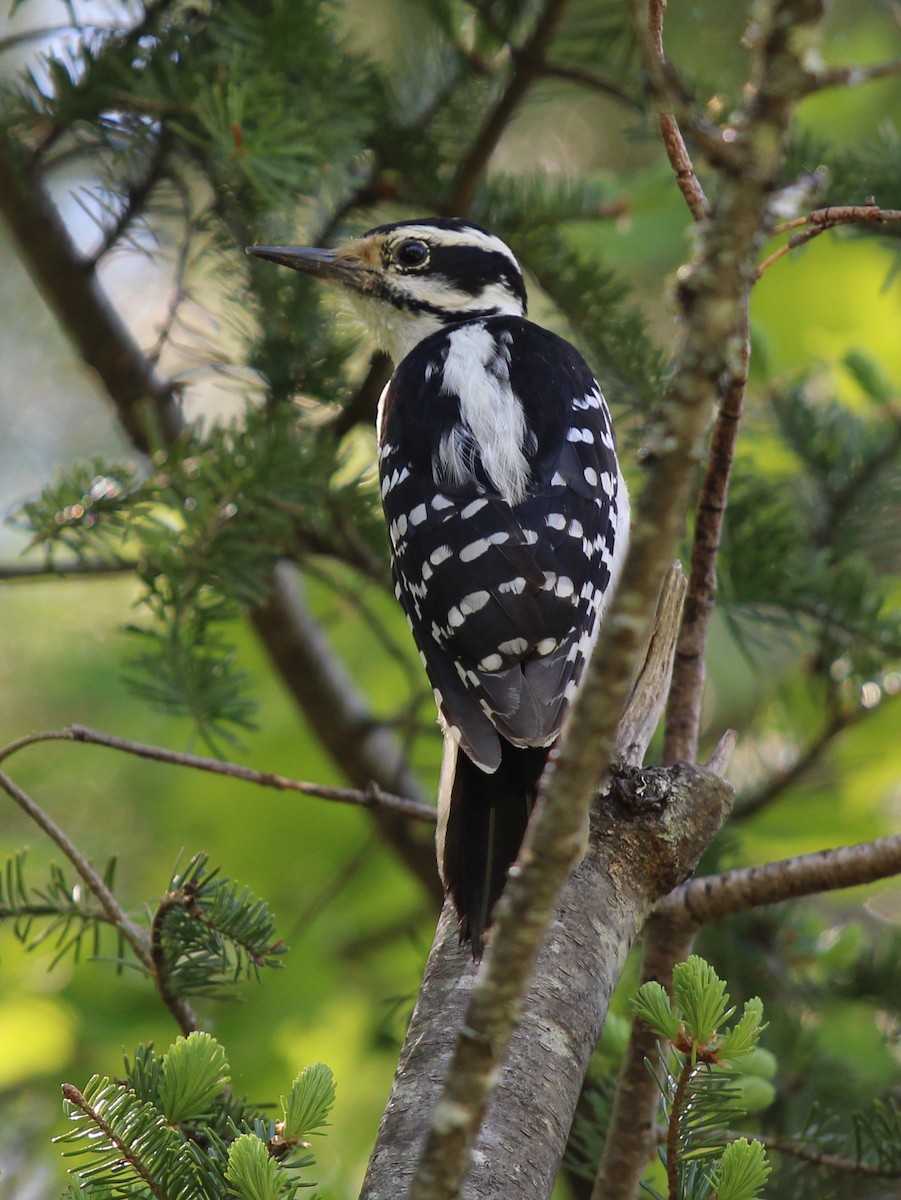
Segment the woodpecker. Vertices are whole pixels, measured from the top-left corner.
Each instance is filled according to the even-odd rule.
[[[358,317],[392,358],[396,368],[379,401],[377,424],[381,496],[389,534],[396,596],[404,609],[436,700],[445,742],[439,791],[438,854],[440,874],[459,915],[461,939],[471,941],[474,959],[481,956],[485,931],[521,843],[544,766],[578,688],[623,561],[629,536],[629,504],[605,397],[582,356],[569,342],[526,319],[527,298],[521,269],[506,243],[469,220],[428,218],[380,226],[335,249],[275,246],[249,246],[249,253],[341,285]]]

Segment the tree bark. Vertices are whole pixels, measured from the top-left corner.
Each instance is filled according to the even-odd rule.
[[[468,1200],[537,1200],[551,1195],[590,1055],[603,1027],[608,1005],[628,950],[656,901],[689,874],[731,806],[732,789],[723,780],[699,767],[681,763],[673,768],[619,768],[592,814],[589,852],[568,882],[548,940],[539,957],[537,969],[473,1155],[473,1165],[461,1193]],[[412,1178],[468,1004],[476,972],[467,948],[458,946],[453,912],[445,905],[361,1195],[364,1200],[392,1200],[404,1194]]]

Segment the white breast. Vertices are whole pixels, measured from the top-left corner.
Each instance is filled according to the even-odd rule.
[[[523,406],[513,391],[509,374],[511,335],[503,333],[496,339],[480,321],[454,330],[448,334],[448,351],[443,369],[442,392],[459,398],[463,429],[443,439],[437,455],[443,474],[457,484],[472,480],[472,451],[478,454],[485,472],[497,490],[509,504],[514,505],[524,500],[529,481],[529,466],[524,450],[528,433]]]

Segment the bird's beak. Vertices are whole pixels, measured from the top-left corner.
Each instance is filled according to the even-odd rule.
[[[335,250],[304,247],[270,246],[251,246],[246,248],[246,253],[324,279],[356,287],[364,270],[364,264],[352,254]]]

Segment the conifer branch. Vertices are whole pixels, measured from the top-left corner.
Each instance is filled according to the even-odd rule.
[[[75,1108],[87,1117],[94,1126],[102,1133],[107,1142],[121,1154],[122,1164],[126,1163],[142,1180],[152,1195],[159,1200],[170,1200],[168,1193],[146,1168],[139,1155],[134,1152],[134,1148],[126,1143],[105,1119],[101,1111],[90,1104],[84,1094],[72,1084],[64,1083],[61,1088],[63,1097]]]
[[[87,859],[49,815],[4,772],[0,772],[0,788],[8,794],[30,818],[58,847],[73,866],[91,893],[95,896],[108,920],[131,947],[138,961],[155,981],[159,984],[151,951],[145,936],[126,914],[103,879]],[[197,1021],[189,1005],[182,999],[166,997],[160,988],[162,998],[184,1032],[198,1028]],[[28,743],[27,739],[21,739],[11,747],[17,749]],[[12,750],[8,746],[3,753],[6,757]]]
[[[88,860],[50,816],[4,772],[0,772],[0,787],[57,846],[71,863],[89,890],[97,899],[110,923],[116,927],[131,947],[140,963],[152,974],[153,966],[146,938],[123,910],[103,879]]]
[[[821,1151],[812,1146],[786,1138],[760,1133],[749,1134],[730,1130],[728,1136],[730,1140],[751,1137],[760,1142],[769,1150],[801,1160],[832,1171],[866,1178],[901,1179],[901,1166],[884,1165],[861,1161],[838,1154]]]
[[[643,1022],[636,1019],[633,1023],[627,1048],[620,1068],[606,1140],[590,1200],[633,1200],[639,1193],[641,1180],[655,1144],[658,1095],[654,1079],[646,1065],[658,1061],[658,1036]],[[641,983],[655,981],[671,992],[674,966],[690,954],[696,933],[682,922],[657,911],[644,928]]]
[[[166,443],[175,439],[181,427],[177,390],[170,382],[160,380],[112,307],[74,245],[37,173],[27,165],[25,155],[8,136],[0,136],[0,214],[8,221],[30,271],[85,362],[96,369],[132,442],[142,451],[149,450],[149,430],[158,431]],[[277,569],[267,601],[251,614],[251,619],[280,676],[340,768],[360,790],[373,784],[389,793],[399,792],[417,800],[418,785],[395,742],[375,721],[368,706],[332,652],[289,575]],[[433,849],[410,834],[409,819],[370,803],[386,839],[429,890],[440,896]]]
[[[374,783],[364,790],[334,787],[290,779],[272,772],[260,771],[235,763],[166,749],[118,737],[80,725],[74,724],[60,730],[34,732],[0,749],[0,763],[24,747],[52,740],[60,740],[100,746],[142,758],[228,777],[279,791],[289,791],[321,799],[373,809],[385,809],[406,817],[432,824],[436,821],[435,808],[416,800],[384,792]]]
[[[104,233],[100,246],[93,253],[88,264],[91,269],[95,269],[103,258],[112,250],[117,247],[131,225],[142,214],[162,176],[171,141],[164,128],[156,138],[140,179],[130,185],[122,199],[120,212]]]

